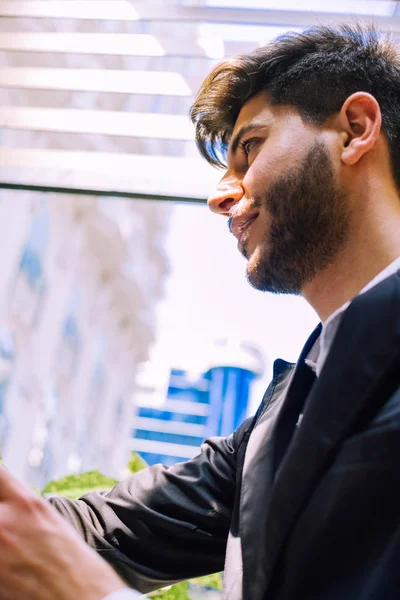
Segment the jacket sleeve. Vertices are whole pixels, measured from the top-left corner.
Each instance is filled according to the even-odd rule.
[[[167,468],[161,465],[154,465],[131,476],[106,492],[92,492],[75,501],[63,498],[53,497],[49,501],[63,516],[71,522],[81,536],[109,562],[129,585],[142,592],[147,592],[181,580],[223,570],[225,550],[236,492],[237,460],[238,452],[251,428],[252,419],[248,419],[234,434],[227,438],[210,438],[202,444],[201,453],[192,460]]]

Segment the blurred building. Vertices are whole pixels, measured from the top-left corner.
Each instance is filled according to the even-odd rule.
[[[168,466],[193,457],[198,454],[201,444],[205,438],[213,436],[228,436],[248,417],[251,386],[256,377],[261,376],[265,365],[261,353],[250,344],[234,344],[230,342],[211,346],[206,358],[203,372],[192,371],[173,368],[170,371],[167,385],[153,386],[157,379],[152,372],[139,374],[135,396],[137,407],[137,416],[133,433],[132,448],[139,453],[148,464],[162,463]]]
[[[134,414],[132,399],[137,365],[147,359],[149,346],[154,341],[154,312],[167,268],[162,251],[155,249],[151,239],[161,240],[166,228],[165,207],[115,200],[110,201],[76,196],[44,196],[32,193],[3,192],[0,202],[0,251],[2,257],[0,271],[0,420],[1,452],[12,471],[38,488],[48,480],[67,473],[96,468],[119,477],[130,452],[129,440]]]

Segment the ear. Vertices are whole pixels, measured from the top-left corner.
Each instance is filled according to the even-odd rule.
[[[371,94],[364,92],[356,92],[347,98],[340,111],[340,120],[344,133],[344,142],[341,157],[343,162],[348,165],[354,165],[369,151],[373,148],[380,134],[382,117],[379,104]]]

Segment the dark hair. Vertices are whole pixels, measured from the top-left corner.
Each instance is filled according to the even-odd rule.
[[[214,166],[225,167],[227,147],[238,115],[246,101],[262,90],[267,90],[271,104],[288,104],[297,108],[305,121],[321,125],[329,115],[339,112],[347,97],[356,91],[365,91],[374,96],[380,105],[382,116],[382,130],[388,140],[394,179],[400,190],[400,65],[399,56],[392,42],[373,27],[342,25],[338,27],[316,26],[301,33],[289,32],[251,53],[226,60],[217,65],[204,81],[191,109],[191,118],[196,127],[196,139],[201,154]]]

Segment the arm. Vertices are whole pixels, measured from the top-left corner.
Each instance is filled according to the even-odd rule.
[[[146,592],[188,578],[222,570],[227,539],[236,491],[236,464],[238,451],[252,425],[249,419],[229,438],[211,438],[202,445],[201,454],[190,461],[167,468],[157,465],[139,472],[118,484],[109,492],[91,493],[76,501],[52,497],[51,502],[74,526],[81,536],[107,560],[133,588]]]

